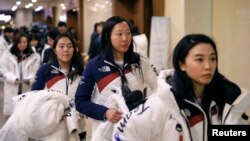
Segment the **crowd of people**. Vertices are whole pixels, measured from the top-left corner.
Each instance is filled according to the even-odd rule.
[[[67,31],[67,24],[59,21],[58,26],[48,29],[44,42],[36,28],[28,32],[15,31],[11,28],[7,27],[0,38],[0,73],[4,83],[4,113],[7,119],[19,112],[14,98],[20,95],[30,97],[23,94],[31,91],[33,96],[38,91],[46,90],[60,92],[71,99],[68,104],[70,108],[52,107],[56,110],[61,109],[60,118],[54,131],[59,131],[36,139],[44,141],[52,139],[63,141],[82,141],[86,139],[86,134],[91,134],[91,141],[147,141],[151,140],[158,141],[178,141],[183,140],[208,141],[208,128],[212,125],[250,124],[250,102],[250,96],[248,90],[241,87],[227,79],[218,69],[218,55],[216,45],[212,38],[203,34],[187,34],[177,44],[173,51],[173,56],[172,60],[173,68],[158,72],[147,56],[135,51],[135,45],[133,40],[134,32],[134,25],[123,17],[113,16],[104,21],[96,23],[93,34],[90,38],[89,58],[85,68],[76,42],[77,38]],[[76,117],[74,122],[77,126],[77,137],[67,130],[71,127],[66,117]],[[11,129],[4,126],[0,131],[0,139],[12,139],[8,133]],[[92,120],[92,133],[86,133],[86,117]],[[52,108],[48,106],[40,111],[47,111]],[[145,88],[151,89],[150,93],[145,94]],[[136,35],[140,34],[137,29]],[[29,138],[35,137],[26,135]]]

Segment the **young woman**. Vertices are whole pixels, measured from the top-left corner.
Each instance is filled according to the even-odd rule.
[[[102,46],[101,45],[101,35],[104,24],[104,22],[102,21],[97,23],[96,23],[94,27],[94,31],[91,36],[89,50],[88,52],[89,60],[93,58],[99,54],[100,54]]]
[[[57,28],[54,27],[50,29],[47,34],[47,44],[45,44],[44,48],[41,53],[41,62],[42,64],[47,63],[48,63],[51,58],[53,51],[52,47],[57,37],[60,33]]]
[[[14,103],[12,99],[12,97],[16,96],[17,95],[31,90],[31,85],[34,79],[35,75],[36,72],[40,65],[40,58],[38,54],[33,51],[30,45],[28,40],[28,36],[26,34],[20,33],[20,34],[15,35],[13,44],[10,49],[6,50],[3,54],[0,64],[0,69],[3,75],[4,79],[4,107],[3,111],[4,115],[10,116],[12,113],[14,109]]]
[[[32,86],[32,90],[41,90],[45,89],[56,90],[60,91],[67,95],[71,98],[73,99],[75,98],[75,94],[83,69],[82,60],[78,52],[78,50],[73,39],[68,34],[64,33],[61,33],[56,39],[52,47],[53,50],[52,55],[52,60],[48,63],[41,66],[37,72],[36,76],[35,81]],[[56,139],[68,141],[70,137],[67,133],[67,131],[65,131],[66,138],[65,136],[60,136],[56,137]],[[68,128],[64,128],[65,130]],[[82,130],[85,130],[85,126],[84,129]],[[83,120],[85,119],[80,119]],[[64,123],[66,122],[61,122]]]
[[[117,16],[115,16],[110,18],[105,22],[101,37],[102,45],[102,53],[89,61],[83,74],[77,90],[75,99],[76,107],[78,111],[93,119],[92,125],[92,135],[94,134],[96,129],[98,125],[106,120],[115,123],[119,121],[122,117],[122,113],[118,109],[114,108],[109,108],[104,105],[109,97],[112,93],[113,88],[116,87],[117,88],[122,87],[125,94],[125,89],[128,91],[134,91],[139,92],[144,90],[145,86],[149,86],[153,91],[157,85],[157,74],[153,66],[146,57],[140,55],[132,51],[134,50],[133,41],[131,33],[131,29],[128,22],[124,18]]]
[[[248,102],[250,98],[248,91],[244,89],[241,89],[235,84],[226,79],[218,70],[218,56],[215,43],[212,39],[205,35],[199,34],[190,34],[181,39],[174,50],[173,61],[174,70],[165,70],[160,73],[158,81],[158,89],[155,95],[149,98],[144,104],[117,123],[114,130],[113,140],[120,141],[142,140],[147,141],[151,140],[158,141],[178,141],[182,140],[187,141],[208,141],[208,130],[210,125],[239,124],[248,124],[246,110],[250,108],[250,103]]]
[[[30,43],[33,50],[39,54],[41,57],[42,52],[44,48],[44,46],[41,42],[41,37],[39,33],[30,33],[29,36]]]

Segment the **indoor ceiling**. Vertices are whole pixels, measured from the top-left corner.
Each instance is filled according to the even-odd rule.
[[[6,11],[11,10],[11,9],[15,4],[16,6],[16,1],[19,1],[17,0],[0,0],[0,11]],[[37,2],[35,3],[33,3],[33,8],[35,8],[39,6],[40,6],[40,5],[45,7],[49,5],[58,4],[58,2],[64,2],[64,0],[37,0]],[[21,5],[18,7],[23,7],[29,3],[31,3],[32,0],[18,0],[21,1]]]

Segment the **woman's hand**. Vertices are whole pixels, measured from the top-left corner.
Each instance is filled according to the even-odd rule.
[[[116,109],[112,108],[108,109],[105,113],[105,118],[110,121],[116,123],[122,118],[122,113]]]
[[[30,80],[23,80],[23,83],[27,85],[30,85]]]

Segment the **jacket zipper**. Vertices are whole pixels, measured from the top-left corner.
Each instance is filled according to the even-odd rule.
[[[67,76],[67,74],[66,74],[58,68],[52,65],[51,66],[51,67],[62,73],[65,77],[66,81],[66,95],[68,95],[68,92],[69,80]]]
[[[194,106],[198,108],[202,113],[204,118],[203,127],[203,135],[202,135],[203,137],[203,141],[206,141],[206,139],[205,135],[207,134],[207,129],[206,131],[207,128],[208,120],[205,113],[204,112],[201,108],[201,107],[198,106],[192,102],[185,99],[184,101],[185,101]]]
[[[188,130],[191,141],[193,141],[192,134],[191,136],[190,126],[188,122],[188,120],[186,116],[184,111],[183,110],[182,108],[181,111],[181,115],[185,120],[186,125],[189,127]]]

